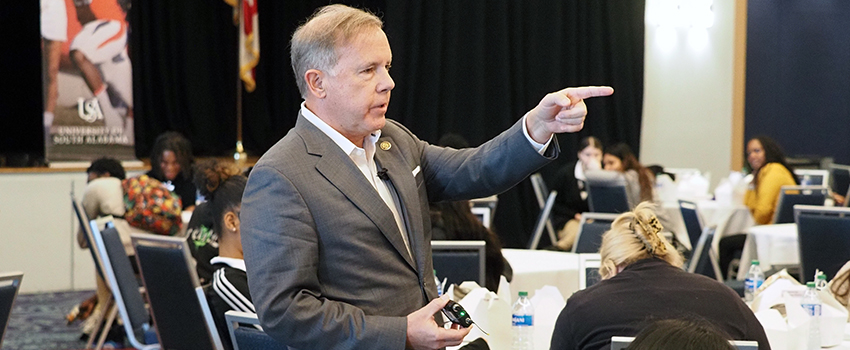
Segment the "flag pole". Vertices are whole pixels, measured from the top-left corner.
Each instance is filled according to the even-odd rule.
[[[242,122],[243,118],[242,101],[242,85],[240,72],[241,70],[239,55],[240,57],[241,44],[240,39],[244,23],[244,17],[242,11],[242,0],[237,1],[237,9],[236,11],[239,22],[237,26],[237,56],[236,103],[236,148],[233,157],[237,166],[244,169],[247,159],[247,155],[243,148],[242,139]]]

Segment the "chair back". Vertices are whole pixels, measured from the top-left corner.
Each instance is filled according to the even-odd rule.
[[[154,321],[157,326],[160,343],[164,349],[223,350],[223,346],[211,315],[205,294],[199,282],[185,238],[144,234],[133,234],[131,236],[142,277],[148,296]]]
[[[830,176],[830,187],[834,193],[841,194],[850,193],[850,165],[845,165],[833,164],[829,166]],[[846,200],[845,203],[845,207],[850,201]]]
[[[814,169],[795,169],[794,174],[797,179],[801,185],[806,186],[828,186],[830,178],[830,170]]]
[[[807,281],[814,280],[814,270],[818,269],[824,272],[830,281],[838,271],[850,258],[850,208],[841,208],[798,205],[794,207],[798,234],[798,242],[801,266],[801,281]]]
[[[550,217],[557,195],[557,191],[551,191],[545,203],[538,216],[535,226],[528,244],[528,249],[537,249],[541,237],[544,230],[551,227]],[[553,230],[549,232],[550,243],[554,245],[557,241]]]
[[[258,329],[259,321],[256,314],[230,310],[225,313],[225,317],[228,329],[234,350],[287,350],[286,346],[276,341],[264,332]],[[252,325],[255,327],[244,327],[241,325]]]
[[[71,193],[71,202],[81,230],[82,230],[88,249],[92,257],[98,275],[105,281],[107,281],[103,274],[102,269],[103,262],[93,242],[93,234],[89,224],[90,220],[81,204],[76,200],[73,193]]]
[[[2,348],[2,343],[5,332],[8,325],[8,321],[11,315],[12,308],[21,284],[23,272],[14,272],[0,273],[0,348]]]
[[[541,211],[545,209],[548,198],[554,191],[550,192],[540,173],[535,173],[530,176],[530,180],[533,188],[538,205]],[[544,225],[544,227],[548,234],[553,245],[557,242],[556,232],[551,222],[550,216],[546,215]]]
[[[106,282],[109,287],[123,322],[126,336],[133,346],[140,349],[145,349],[159,346],[152,344],[145,344],[139,339],[144,339],[144,333],[151,328],[150,317],[146,309],[133,268],[125,250],[117,229],[113,227],[100,231],[94,219],[89,226],[96,249],[103,262],[103,270]]]
[[[783,186],[781,189],[775,214],[774,213],[773,224],[794,223],[794,212],[793,207],[796,205],[807,205],[822,206],[828,194],[826,187],[822,186]]]
[[[485,286],[485,274],[486,270],[485,257],[485,241],[481,240],[457,241],[448,240],[442,241],[431,241],[433,266],[439,278],[446,278],[448,285],[453,283],[459,285],[465,281],[474,281],[481,286]]]
[[[691,273],[697,273],[722,282],[722,275],[717,260],[717,256],[712,246],[717,227],[711,227],[706,227],[693,250],[693,254],[688,264],[687,270]]]
[[[618,214],[604,213],[582,213],[579,227],[572,249],[572,253],[598,253],[600,248],[603,234],[609,230],[613,221],[619,216]]]
[[[601,255],[594,253],[589,253],[585,254],[579,254],[579,290],[582,290],[593,285],[601,280],[601,277],[599,273],[599,269],[601,264]]]
[[[703,226],[701,218],[698,211],[696,203],[684,200],[678,200],[681,213],[689,239],[691,249],[694,250],[703,230]]]
[[[624,350],[628,349],[629,345],[634,341],[635,337],[613,336],[611,340],[611,350]],[[729,340],[729,343],[734,346],[738,350],[758,350],[758,341],[733,340]]]
[[[618,172],[601,170],[590,170],[585,173],[587,178],[588,206],[591,212],[600,213],[621,213],[629,211],[629,206],[625,180],[624,176]]]

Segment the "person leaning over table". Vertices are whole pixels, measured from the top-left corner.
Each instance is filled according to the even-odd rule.
[[[436,323],[443,318],[437,314],[448,300],[437,297],[430,251],[430,225],[428,201],[461,200],[492,195],[512,187],[560,153],[552,133],[580,131],[587,113],[583,98],[613,94],[611,87],[569,88],[549,94],[511,128],[477,148],[457,150],[430,145],[422,141],[397,122],[384,118],[395,83],[388,73],[393,56],[380,19],[370,13],[342,5],[323,6],[293,33],[291,44],[292,66],[304,101],[294,128],[258,160],[248,180],[241,215],[243,247],[250,289],[263,329],[276,340],[297,349],[434,349],[460,344],[471,329],[446,329]]]
[[[683,317],[703,319],[736,340],[749,340],[758,341],[760,350],[769,350],[770,346],[761,325],[751,310],[733,290],[716,280],[700,275],[686,272],[682,268],[683,258],[660,233],[663,228],[655,214],[652,203],[642,202],[633,211],[622,214],[613,222],[610,230],[604,234],[600,248],[601,262],[599,270],[602,280],[589,288],[577,292],[570,297],[556,322],[551,341],[551,350],[580,349],[587,350],[608,349],[612,336],[634,336],[640,332],[647,320]]]

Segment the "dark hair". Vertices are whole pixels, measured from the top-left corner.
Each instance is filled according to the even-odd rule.
[[[762,135],[757,135],[749,140],[748,143],[753,140],[758,140],[763,148],[765,156],[765,165],[769,163],[776,163],[780,164],[787,169],[794,179],[795,183],[799,184],[799,180],[794,175],[794,169],[787,163],[786,156],[777,142],[768,136]],[[754,173],[753,183],[756,187],[758,184],[757,175],[758,169]],[[745,146],[745,159],[747,159],[747,151]]]
[[[669,350],[687,349],[698,350],[735,350],[734,346],[729,343],[729,337],[708,322],[692,319],[668,319],[654,322],[639,333],[627,350]]]
[[[168,131],[158,136],[154,143],[150,158],[151,169],[154,175],[160,179],[165,179],[160,165],[164,151],[172,151],[181,167],[181,172],[185,179],[192,179],[192,167],[194,160],[191,142],[180,133],[173,131]]]
[[[592,136],[588,136],[581,139],[579,145],[578,152],[580,152],[589,146],[592,146],[600,150],[603,150],[603,144],[599,138]]]
[[[203,196],[207,198],[214,221],[214,232],[223,232],[222,221],[225,214],[230,211],[237,211],[241,203],[243,193],[247,182],[247,178],[241,174],[241,170],[233,164],[225,163],[212,159],[197,163],[194,173],[194,182],[197,188]]]
[[[90,166],[86,170],[87,173],[94,173],[98,175],[102,175],[108,173],[110,176],[123,180],[127,177],[124,169],[120,162],[115,159],[107,157],[102,157],[92,162]]]
[[[641,165],[628,145],[624,143],[617,143],[605,149],[604,154],[610,154],[620,159],[623,166],[623,171],[631,170],[635,170],[638,174],[640,189],[640,196],[641,201],[652,201],[652,190],[653,186],[652,181],[649,176],[650,171]]]

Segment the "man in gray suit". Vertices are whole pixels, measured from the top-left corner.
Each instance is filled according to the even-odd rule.
[[[475,149],[457,150],[428,145],[395,121],[384,119],[394,83],[388,72],[393,57],[380,19],[369,13],[341,5],[330,5],[319,10],[293,34],[291,45],[292,64],[304,102],[294,128],[259,160],[253,169],[244,194],[241,216],[242,240],[251,294],[264,330],[280,342],[297,349],[434,349],[459,344],[470,329],[445,329],[437,324],[434,317],[448,300],[436,297],[431,256],[428,202],[482,197],[507,190],[555,157],[559,151],[552,133],[580,131],[587,111],[582,99],[614,93],[610,87],[570,88],[549,94],[509,130]]]

